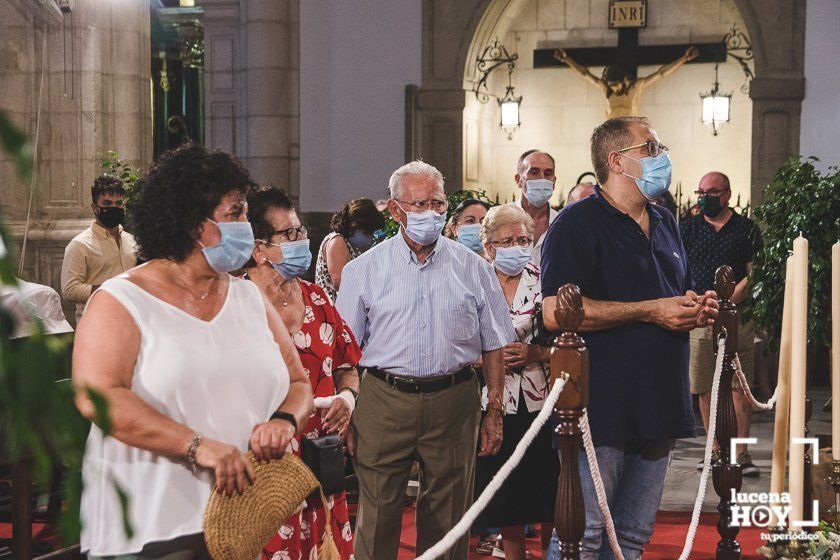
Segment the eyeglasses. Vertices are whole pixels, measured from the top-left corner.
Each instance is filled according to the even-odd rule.
[[[508,237],[504,239],[496,241],[491,241],[492,245],[498,248],[507,248],[511,247],[515,245],[521,247],[530,246],[532,242],[532,238],[525,236],[521,236],[519,237]]]
[[[730,189],[713,190],[703,191],[698,188],[694,193],[700,196],[704,196],[708,195],[709,196],[718,197],[729,191]]]
[[[447,210],[449,204],[447,200],[435,199],[423,201],[407,201],[396,199],[397,201],[416,209],[420,212],[424,212],[431,209],[438,213],[441,213]]]
[[[288,228],[286,229],[273,231],[269,236],[269,240],[275,236],[279,236],[282,240],[289,241],[295,241],[299,239],[305,239],[307,236],[307,230],[305,226],[301,225],[302,226]]]
[[[622,153],[637,148],[645,147],[647,151],[648,156],[652,157],[656,157],[663,153],[668,153],[670,148],[656,141],[648,141],[643,143],[617,150],[618,153]]]

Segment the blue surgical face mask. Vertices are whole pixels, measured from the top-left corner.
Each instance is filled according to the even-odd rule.
[[[552,195],[554,190],[554,182],[547,179],[533,179],[529,180],[526,180],[526,187],[524,195],[530,204],[536,207],[544,206],[548,202]]]
[[[458,233],[457,237],[459,242],[467,247],[474,252],[481,254],[484,249],[479,234],[481,224],[469,224],[458,227]]]
[[[407,215],[407,224],[404,229],[408,237],[416,243],[422,246],[430,245],[436,241],[442,232],[446,222],[446,213],[440,214],[432,210],[420,213],[414,212],[407,212],[400,206]]]
[[[357,230],[352,233],[348,239],[348,242],[354,247],[362,251],[369,249],[374,244],[374,236],[360,230]]]
[[[276,263],[269,261],[273,268],[287,281],[300,277],[308,271],[312,258],[309,239],[302,239],[296,241],[280,243],[281,244],[267,243],[269,245],[280,247],[282,252],[283,262]]]
[[[520,274],[531,259],[532,253],[530,247],[511,246],[513,247],[506,247],[496,248],[496,255],[493,264],[499,271],[508,276],[516,276]]]
[[[653,200],[664,194],[668,189],[671,183],[672,169],[671,163],[667,153],[662,153],[656,157],[647,157],[639,160],[625,154],[621,154],[640,163],[642,168],[642,177],[638,178],[628,174],[624,173],[623,174],[634,179],[641,193],[649,200]]]
[[[216,222],[208,218],[207,220],[217,225],[221,238],[217,245],[210,247],[206,247],[199,241],[203,248],[202,251],[209,265],[216,271],[220,273],[227,273],[242,268],[251,256],[254,248],[254,236],[250,222]]]

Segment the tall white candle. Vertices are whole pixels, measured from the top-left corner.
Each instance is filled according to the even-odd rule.
[[[832,380],[832,454],[833,460],[840,460],[840,241],[832,246],[832,282],[831,286],[832,326],[831,360]]]
[[[800,235],[793,243],[794,279],[792,306],[791,367],[791,397],[790,430],[791,444],[790,449],[789,488],[791,503],[791,510],[789,518],[791,523],[804,520],[803,513],[804,485],[804,444],[793,444],[794,438],[804,438],[807,353],[807,307],[808,285],[808,241]]]
[[[784,492],[784,482],[785,474],[790,406],[790,353],[791,341],[793,282],[793,257],[787,257],[783,312],[777,383],[775,410],[775,417],[770,484],[770,492],[777,495]],[[778,520],[772,515],[771,526],[778,525]],[[774,505],[782,505],[779,501]]]

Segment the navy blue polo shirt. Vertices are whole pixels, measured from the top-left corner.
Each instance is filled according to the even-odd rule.
[[[610,205],[596,186],[596,193],[564,209],[548,229],[542,253],[542,292],[544,297],[556,296],[558,288],[567,283],[577,284],[584,297],[600,301],[633,302],[683,295],[692,285],[691,274],[676,222],[667,210],[648,203],[650,240],[633,219]],[[695,436],[695,426],[688,381],[689,337],[688,332],[673,332],[648,322],[638,322],[595,332],[582,333],[589,351],[590,377],[590,399],[588,410],[592,436],[596,445],[614,445],[641,440],[675,439]]]

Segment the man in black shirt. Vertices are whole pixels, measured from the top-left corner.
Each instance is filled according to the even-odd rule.
[[[741,304],[749,297],[748,278],[752,262],[762,243],[760,232],[753,221],[734,212],[728,205],[731,195],[730,183],[727,176],[719,172],[709,172],[701,180],[697,191],[700,214],[682,222],[680,230],[695,282],[694,290],[714,290],[714,276],[718,266],[729,265],[733,270],[737,285],[731,300],[736,304]],[[691,333],[691,354],[689,372],[691,393],[699,395],[700,410],[704,425],[708,430],[712,382],[715,366],[715,359],[711,332],[707,329],[697,329]],[[740,324],[738,354],[746,379],[752,383],[754,368],[753,363],[754,327],[752,322]],[[738,438],[750,437],[751,408],[739,384],[733,383],[733,397],[738,425]],[[738,444],[737,457],[744,476],[759,477],[759,470],[753,463],[745,444]],[[703,467],[701,459],[698,469]]]
[[[692,289],[691,274],[674,217],[668,211],[649,202],[669,188],[671,173],[667,150],[644,118],[626,117],[607,120],[592,133],[592,160],[600,187],[596,187],[595,194],[564,209],[548,229],[541,260],[544,320],[549,329],[557,330],[554,314],[557,289],[567,282],[577,284],[584,298],[585,317],[581,326],[589,352],[590,368],[588,417],[600,470],[624,559],[637,560],[651,536],[664,485],[670,451],[676,438],[694,437],[695,425],[688,385],[689,330],[710,325],[719,310],[713,290],[698,296]],[[580,559],[591,560],[609,548],[585,454],[578,456],[586,510],[586,526]],[[556,541],[548,558],[558,558]]]

